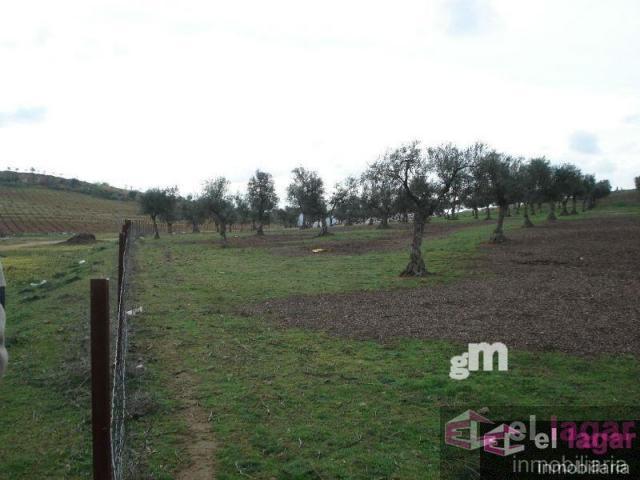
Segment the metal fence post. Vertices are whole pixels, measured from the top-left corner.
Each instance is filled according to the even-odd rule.
[[[91,360],[92,408],[93,462],[93,480],[111,480],[112,476],[111,439],[110,431],[111,415],[110,383],[110,357],[109,340],[110,336],[109,321],[109,279],[91,279],[90,283],[91,293]]]

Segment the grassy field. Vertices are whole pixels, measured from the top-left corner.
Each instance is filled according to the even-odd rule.
[[[588,359],[550,352],[511,351],[509,373],[482,373],[459,383],[448,378],[449,358],[460,353],[460,346],[442,341],[404,339],[382,342],[347,339],[314,331],[282,328],[259,316],[245,316],[237,313],[244,305],[294,294],[349,291],[405,288],[454,281],[468,274],[494,224],[464,218],[471,225],[446,237],[427,241],[424,246],[429,268],[437,274],[422,280],[397,277],[407,259],[406,249],[347,255],[280,255],[265,247],[220,248],[213,234],[173,236],[139,242],[136,295],[145,312],[133,322],[130,363],[136,367],[130,381],[134,414],[128,425],[137,478],[175,478],[177,472],[189,470],[194,443],[194,407],[216,447],[198,453],[212,458],[216,478],[319,478],[438,478],[439,406],[476,405],[637,405],[640,400],[640,361],[611,356]],[[88,478],[90,469],[87,352],[88,277],[111,274],[115,260],[115,242],[107,239],[92,247],[45,246],[1,251],[9,285],[7,330],[11,367],[0,387],[0,479],[61,478]],[[632,199],[605,202],[596,211],[561,221],[604,215],[640,213],[637,202]],[[331,241],[360,242],[385,233],[365,226],[348,231],[337,230]],[[31,288],[29,283],[50,278],[45,289]],[[519,216],[507,220],[507,230],[519,228]],[[323,244],[309,235],[308,249]]]
[[[115,241],[106,240],[93,246],[48,245],[40,247],[18,248],[5,247],[0,254],[8,282],[6,344],[11,356],[9,370],[0,384],[0,479],[25,478],[90,478],[90,430],[88,360],[88,279],[95,276],[112,275],[115,258]],[[47,284],[37,287],[31,285],[47,279]]]

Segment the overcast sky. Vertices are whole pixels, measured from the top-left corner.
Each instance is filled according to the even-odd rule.
[[[640,0],[566,0],[270,1],[48,1],[0,1],[0,168],[28,168],[136,188],[178,185],[183,194],[199,190],[203,180],[225,174],[239,189],[257,167],[274,173],[279,191],[284,192],[292,168],[300,165],[318,170],[329,185],[361,170],[387,148],[415,138],[429,145],[447,141],[465,144],[479,139],[502,151],[527,157],[545,155],[555,163],[572,162],[619,187],[630,188],[640,169]]]

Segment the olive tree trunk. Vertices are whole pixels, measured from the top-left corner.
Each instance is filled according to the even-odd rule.
[[[409,262],[405,269],[401,272],[400,276],[422,277],[428,274],[424,260],[423,260],[421,248],[424,230],[424,225],[427,217],[424,214],[416,212],[414,216],[413,235]]]
[[[199,224],[195,221],[193,221],[192,224],[192,233],[200,233],[200,231]]]
[[[572,198],[572,208],[570,214],[572,215],[576,215],[578,214],[577,207],[577,200],[576,195],[573,195]]]
[[[567,208],[568,198],[564,198],[561,203],[562,207],[560,215],[562,216],[566,216],[569,215],[568,209]]]
[[[524,219],[523,226],[527,228],[535,227],[534,226],[529,217],[529,204],[526,202],[524,202],[524,209],[523,213]],[[532,207],[533,209],[533,204]]]
[[[491,217],[490,206],[487,206],[486,209],[486,213],[485,220],[491,220]]]
[[[319,234],[317,235],[320,236],[330,235],[330,232],[329,232],[327,223],[326,218],[325,216],[322,216],[321,223],[321,229]]]
[[[264,235],[264,229],[263,224],[264,222],[262,213],[258,217],[257,226],[254,219],[252,222],[252,228],[256,230],[256,235],[260,236]]]
[[[549,201],[549,213],[547,219],[547,220],[552,221],[558,220],[557,219],[555,212],[556,208],[556,204],[555,201],[551,201],[550,203]]]
[[[221,243],[222,248],[226,248],[228,245],[227,236],[226,234],[227,230],[227,226],[225,222],[220,222],[219,225],[219,233],[221,237],[222,242]]]
[[[490,243],[502,243],[506,241],[506,237],[504,236],[503,229],[504,219],[507,214],[508,205],[500,204],[498,211],[498,222],[494,231],[490,238]]]

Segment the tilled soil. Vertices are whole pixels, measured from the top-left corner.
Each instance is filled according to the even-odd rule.
[[[245,314],[266,314],[286,326],[318,329],[345,336],[383,341],[398,337],[445,339],[462,343],[503,341],[507,346],[529,350],[560,351],[583,356],[623,353],[637,355],[640,351],[640,218],[620,216],[576,221],[565,221],[509,232],[509,242],[499,245],[483,245],[484,256],[475,265],[469,278],[453,284],[386,291],[297,296],[267,302],[245,309]]]

